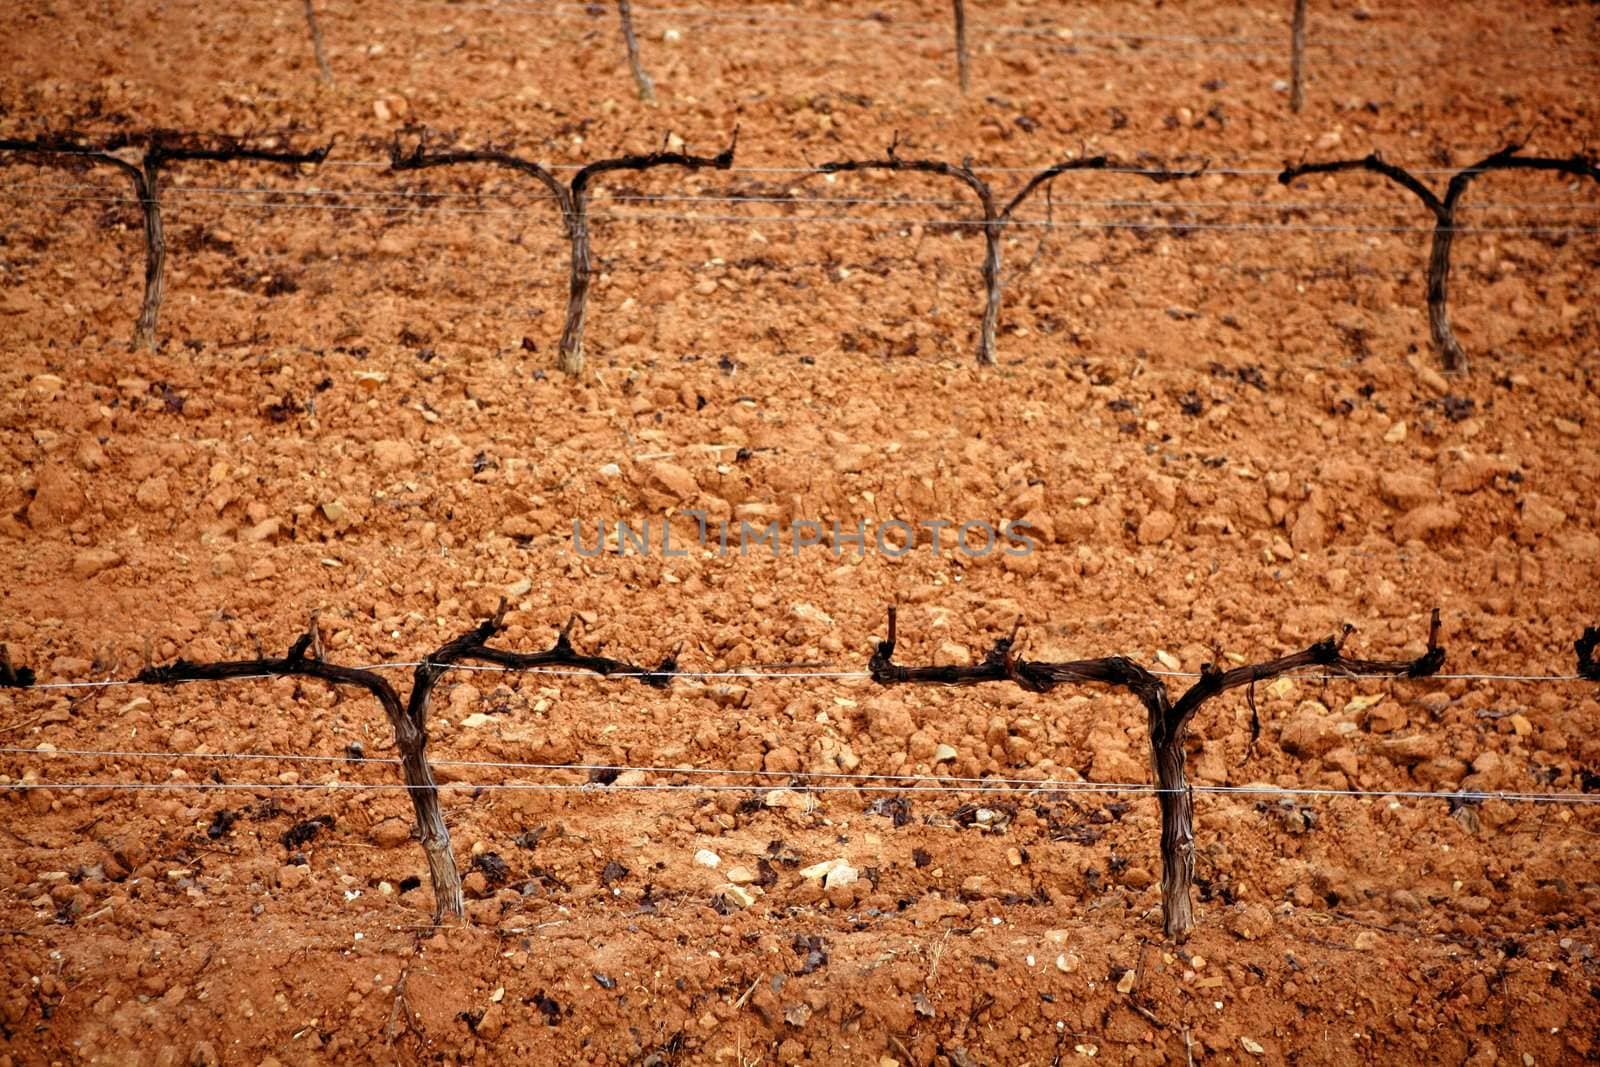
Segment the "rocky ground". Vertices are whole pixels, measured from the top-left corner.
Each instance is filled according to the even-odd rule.
[[[1349,650],[1376,659],[1418,655],[1439,606],[1449,674],[1571,674],[1582,627],[1598,623],[1595,187],[1542,174],[1491,175],[1469,193],[1471,232],[1458,236],[1451,305],[1470,368],[1440,374],[1421,305],[1428,215],[1371,176],[1273,181],[1284,162],[1383,152],[1415,168],[1459,166],[1530,133],[1529,151],[1562,156],[1597,142],[1592,8],[1491,3],[1442,23],[1425,3],[1317,8],[1306,110],[1291,115],[1280,87],[1285,11],[1009,3],[974,13],[974,91],[959,95],[945,35],[899,7],[867,26],[639,14],[657,102],[634,100],[612,13],[445,4],[319,6],[335,83],[319,84],[298,6],[126,3],[102,11],[24,2],[0,51],[0,135],[179,127],[337,144],[322,169],[184,165],[166,183],[169,271],[158,353],[127,350],[141,282],[139,217],[118,174],[7,163],[0,234],[0,643],[47,682],[131,676],[143,663],[281,655],[317,611],[327,656],[348,665],[415,660],[508,602],[506,648],[544,649],[573,612],[577,645],[652,666],[676,647],[688,672],[799,664],[819,678],[687,677],[659,690],[628,679],[456,672],[441,687],[429,732],[472,921],[439,930],[385,720],[369,696],[304,680],[24,691],[0,695],[0,1063],[496,1062],[530,1054],[583,1063],[1580,1063],[1599,1050],[1594,806],[1410,796],[1463,789],[1597,795],[1596,687],[1588,683],[1281,679],[1254,694],[1264,730],[1254,747],[1243,693],[1208,704],[1191,731],[1189,771],[1197,784],[1361,791],[1369,795],[1199,793],[1196,932],[1181,944],[1161,937],[1157,808],[1149,793],[1084,787],[1148,782],[1144,713],[1127,695],[1095,689],[877,687],[859,674],[898,602],[901,662],[971,663],[1017,623],[1030,659],[1126,654],[1157,670],[1270,659],[1355,623]],[[740,126],[736,170],[606,178],[595,202],[597,277],[582,377],[554,371],[567,268],[560,226],[538,187],[502,170],[384,171],[390,134],[403,123],[568,164],[679,138],[712,153]],[[998,367],[975,366],[981,244],[959,186],[927,176],[801,174],[811,163],[878,154],[898,135],[901,151],[1030,169],[1082,150],[1212,169],[1184,183],[1085,173],[1053,186],[1049,228],[1011,230]],[[581,554],[572,521],[694,528],[693,508],[717,522],[1027,521],[1041,543],[1029,556],[935,551],[928,530],[904,556],[825,543],[784,553]],[[1265,36],[1259,48],[1086,36],[1096,26],[1171,37]],[[852,18],[858,11],[807,2],[786,18]]]

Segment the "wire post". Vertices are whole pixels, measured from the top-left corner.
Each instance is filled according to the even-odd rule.
[[[1307,0],[1294,0],[1291,36],[1291,63],[1290,108],[1293,113],[1299,114],[1303,105],[1303,67]]]
[[[320,78],[325,83],[331,85],[334,79],[326,54],[322,32],[317,17],[313,0],[304,0],[304,10]]]
[[[953,0],[955,44],[960,92],[964,95],[968,94],[970,83],[965,5],[964,0]]]
[[[653,102],[655,97],[653,81],[643,67],[633,25],[630,0],[616,0],[628,62],[635,82],[640,100],[646,102]]]

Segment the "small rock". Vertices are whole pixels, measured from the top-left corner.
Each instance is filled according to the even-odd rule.
[[[1122,974],[1116,985],[1117,992],[1124,995],[1130,994],[1133,990],[1137,982],[1137,971],[1134,969],[1129,969]]]
[[[72,565],[72,573],[76,579],[85,580],[122,563],[124,557],[118,552],[109,548],[92,548],[81,551],[75,555]]]
[[[414,466],[416,457],[412,446],[405,442],[394,440],[379,440],[372,445],[372,457],[379,468],[388,471],[394,471]]]
[[[1136,890],[1142,890],[1154,884],[1156,879],[1148,869],[1141,866],[1130,866],[1124,870],[1118,881],[1123,885]]]
[[[1145,545],[1152,545],[1164,542],[1175,532],[1177,524],[1174,516],[1169,512],[1162,510],[1155,510],[1148,513],[1139,524],[1137,535],[1138,543]]]
[[[1403,442],[1407,436],[1407,423],[1402,420],[1393,423],[1383,436],[1384,443],[1397,444]]]
[[[1241,1036],[1240,1041],[1241,1045],[1248,1053],[1258,1056],[1264,1055],[1265,1051],[1264,1046],[1260,1043],[1252,1038],[1247,1036]]]
[[[49,401],[57,399],[63,391],[65,383],[60,377],[48,374],[39,374],[30,379],[29,386],[29,393],[38,400]]]
[[[720,894],[729,904],[741,909],[749,908],[756,903],[757,895],[750,889],[740,885],[729,883],[721,887]]]
[[[709,868],[714,869],[720,866],[721,860],[717,854],[707,849],[701,849],[696,852],[693,857],[695,864]]]
[[[493,722],[493,717],[487,714],[480,712],[476,712],[468,715],[460,721],[460,727],[471,729],[480,728]]]
[[[1081,960],[1076,954],[1068,953],[1061,953],[1055,958],[1055,966],[1061,973],[1072,973],[1078,970],[1081,965]]]
[[[854,884],[859,879],[859,871],[841,859],[823,878],[823,889],[829,890]]]
[[[937,747],[933,756],[933,761],[935,764],[952,761],[957,759],[959,755],[958,750],[948,744],[941,743]]]
[[[275,517],[269,517],[254,525],[240,532],[240,540],[249,543],[260,543],[274,540],[279,536],[281,529],[281,521]]]
[[[503,1029],[505,1022],[505,1012],[500,1002],[491,1002],[486,1008],[474,1029],[475,1036],[488,1041],[493,1041],[499,1036]]]
[[[803,868],[799,872],[803,878],[812,879],[824,879],[835,868],[846,863],[844,859],[834,859],[825,861]]]
[[[1340,740],[1333,721],[1326,708],[1318,702],[1308,700],[1301,703],[1295,712],[1283,726],[1280,735],[1280,744],[1286,752],[1300,756],[1313,757],[1320,756],[1332,750]]]
[[[727,880],[736,885],[747,885],[756,882],[758,876],[748,868],[742,865],[730,868],[726,873]]]
[[[373,825],[369,831],[369,837],[374,843],[383,848],[394,848],[407,844],[411,839],[411,826],[398,817],[384,819]]]
[[[1273,926],[1273,917],[1270,909],[1262,904],[1248,904],[1230,909],[1225,920],[1225,925],[1229,932],[1244,940],[1255,940],[1265,936],[1270,932]]]
[[[766,807],[808,812],[814,809],[817,803],[814,797],[788,789],[776,789],[767,793],[763,802]]]
[[[1549,534],[1561,526],[1567,518],[1566,513],[1538,494],[1528,493],[1521,502],[1521,512],[1518,523],[1520,531],[1535,537]]]
[[[305,883],[309,875],[309,867],[302,865],[291,864],[280,867],[278,871],[276,881],[279,888],[289,890],[298,888]]]
[[[1403,510],[1409,510],[1434,501],[1437,496],[1433,483],[1428,479],[1414,473],[1386,472],[1379,477],[1379,494],[1386,502]]]
[[[646,488],[663,493],[680,501],[692,500],[699,495],[699,487],[693,475],[681,466],[666,462],[657,462],[644,465],[640,472],[642,485]]]
[[[1394,534],[1396,541],[1427,540],[1433,536],[1453,529],[1461,523],[1462,517],[1459,511],[1447,505],[1429,504],[1413,508],[1394,524]]]
[[[135,501],[145,510],[155,511],[166,507],[171,502],[171,495],[167,478],[155,474],[142,482],[135,494]]]
[[[81,515],[86,505],[86,497],[73,479],[64,469],[54,464],[47,464],[39,474],[33,500],[29,503],[26,513],[28,524],[36,530],[48,529],[69,524]]]

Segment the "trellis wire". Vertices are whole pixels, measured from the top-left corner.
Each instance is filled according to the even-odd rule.
[[[863,670],[769,670],[738,668],[702,671],[616,671],[604,675],[582,669],[545,667],[522,668],[462,663],[435,663],[425,661],[390,661],[355,667],[359,670],[413,669],[424,664],[450,671],[479,672],[581,678],[593,680],[656,678],[715,679],[726,680],[755,679],[870,679],[872,672]],[[1525,683],[1588,681],[1578,674],[1502,674],[1480,673],[1436,674],[1416,679],[1384,675],[1360,674],[1322,674],[1289,672],[1283,676],[1304,681],[1324,682],[1358,680],[1384,680],[1393,682],[1447,680]],[[46,682],[8,691],[13,692],[146,686],[154,684],[127,679]],[[1150,668],[1149,673],[1159,677],[1200,678],[1200,672]],[[280,675],[261,674],[231,678],[229,682],[271,679]],[[160,685],[197,684],[190,679]]]
[[[552,194],[527,191],[455,191],[205,186],[172,185],[165,188],[164,196],[188,200],[228,202],[255,195],[329,199],[343,197],[414,199],[524,200],[533,202],[554,201]],[[1374,211],[1411,214],[1406,204],[1345,201],[1173,200],[1150,198],[1054,198],[1051,202],[1058,207],[1144,207],[1178,209],[1274,211]],[[601,192],[591,195],[590,202],[752,203],[802,207],[811,204],[962,207],[972,207],[971,198],[781,196],[686,194],[626,194]],[[1600,211],[1600,202],[1532,200],[1462,204],[1458,210]],[[137,198],[116,195],[120,185],[81,183],[16,183],[0,186],[0,192],[94,192],[114,194],[108,198],[84,197],[93,200],[109,199],[138,204]]]
[[[1080,42],[1114,41],[1203,46],[1221,50],[1278,44],[1279,38],[1166,33],[1059,26],[980,25],[985,34],[1036,39],[991,45],[998,50],[1040,49],[1119,58],[1129,54],[1192,58],[1193,54],[1186,50],[1138,47],[1119,50],[1105,44],[1086,50]],[[679,18],[709,20],[714,23],[755,22],[771,24],[759,26],[712,25],[699,27],[701,32],[732,32],[820,36],[812,27],[835,27],[826,36],[844,36],[848,27],[874,27],[873,41],[890,40],[939,45],[945,43],[941,25],[922,34],[918,23],[899,23],[889,19],[862,17],[849,18],[784,15],[765,11],[634,7],[633,14],[639,18]],[[1362,53],[1362,58],[1327,56],[1318,62],[1342,65],[1401,68],[1429,61],[1421,58],[1412,62],[1363,58],[1374,53],[1406,54],[1415,51],[1416,38],[1405,48],[1391,49],[1385,40],[1308,36],[1305,46],[1330,50],[1348,49]],[[518,16],[530,14],[573,20],[596,18],[594,6],[562,4],[510,3],[449,3],[450,10],[482,10]],[[1548,61],[1551,48],[1494,48],[1471,42],[1473,54],[1506,57],[1536,57]],[[1223,60],[1278,60],[1278,52],[1221,52]],[[1464,47],[1464,42],[1440,38],[1420,40],[1421,44],[1441,49]],[[1569,47],[1558,49],[1563,55],[1594,56],[1593,50]],[[1586,65],[1575,64],[1553,69],[1588,69]],[[1540,69],[1552,69],[1546,62]]]
[[[1585,806],[1600,803],[1600,794],[1487,792],[1474,791],[1450,792],[1411,790],[1380,791],[1319,789],[1309,787],[1191,786],[1183,790],[1171,790],[1148,784],[1109,785],[1036,781],[1031,788],[953,785],[902,786],[846,785],[810,785],[794,791],[802,796],[815,793],[888,793],[1013,794],[1019,792],[1083,793],[1112,795],[1184,792],[1214,795],[1350,797],[1373,799],[1385,798],[1469,802],[1496,800],[1512,803],[1544,803]],[[458,792],[462,791],[622,793],[681,792],[720,793],[756,791],[747,784],[699,783],[648,783],[621,785],[596,783],[510,782],[440,782],[423,787],[404,783],[308,782],[175,782],[45,781],[33,780],[2,785],[0,789],[32,790],[167,791],[323,791],[408,792],[420,789]]]
[[[1061,230],[1105,230],[1303,233],[1433,233],[1444,230],[1459,234],[1504,234],[1528,236],[1584,236],[1600,234],[1600,227],[1518,226],[1457,226],[1453,227],[1302,224],[1225,223],[1200,221],[1144,222],[1117,220],[1055,220],[1043,218],[1011,218],[1003,224],[1008,227]],[[705,224],[915,226],[982,228],[990,224],[982,218],[877,218],[855,215],[763,216],[669,212],[612,212],[589,214],[590,221],[666,221]],[[299,210],[394,215],[522,215],[523,211],[513,208],[409,207],[374,205],[240,203],[228,205],[237,209],[268,211]],[[138,204],[138,199],[122,197],[30,197],[33,202],[87,201]]]
[[[836,791],[868,788],[844,784],[827,787],[795,783],[798,778],[844,783],[900,783],[895,786],[874,787],[867,791],[924,790],[931,786],[945,787],[940,791],[985,791],[1131,792],[1156,793],[1167,791],[1149,783],[1064,781],[1038,778],[916,775],[849,772],[798,772],[730,768],[607,763],[550,763],[429,758],[431,766],[480,769],[567,772],[640,772],[659,775],[751,777],[779,780],[786,784],[770,787],[747,783],[710,783],[697,787],[681,785],[677,787],[728,790],[792,789],[797,792]],[[0,746],[0,755],[60,758],[262,761],[364,765],[400,765],[399,759],[306,754],[226,753],[130,750],[38,749]],[[1465,800],[1538,798],[1578,803],[1600,803],[1600,794],[1520,791],[1339,790],[1330,788],[1275,786],[1263,784],[1239,786],[1196,786],[1195,791],[1223,794],[1277,794]],[[617,785],[591,781],[583,783],[501,783],[604,789],[637,789],[641,786]],[[129,783],[116,784],[181,786],[185,783]],[[329,783],[280,783],[326,788]],[[456,782],[467,787],[494,783]],[[661,789],[676,783],[652,783]]]

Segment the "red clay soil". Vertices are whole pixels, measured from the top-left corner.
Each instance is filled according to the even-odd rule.
[[[1451,296],[1469,371],[1437,374],[1421,302],[1429,220],[1411,198],[1371,175],[1275,183],[1283,162],[1367,153],[1421,168],[1458,167],[1528,134],[1530,152],[1561,156],[1595,145],[1596,8],[1577,4],[1314,4],[1306,111],[1287,112],[1287,7],[984,4],[972,9],[973,92],[958,95],[945,18],[895,6],[865,25],[636,13],[658,103],[636,101],[610,6],[317,3],[335,83],[319,84],[300,4],[16,3],[0,44],[0,136],[177,128],[339,143],[320,171],[184,164],[167,176],[168,281],[159,354],[127,351],[142,280],[140,219],[119,174],[7,163],[0,237],[0,640],[45,682],[131,676],[143,662],[280,655],[318,611],[328,657],[350,664],[415,660],[510,600],[505,647],[541,649],[574,611],[578,644],[651,665],[681,642],[685,671],[801,663],[858,673],[898,601],[902,662],[969,662],[1018,621],[1031,659],[1125,654],[1154,668],[1269,659],[1354,622],[1351,650],[1377,659],[1417,655],[1437,604],[1451,673],[1571,674],[1574,638],[1600,619],[1600,317],[1595,184],[1528,173],[1479,180],[1461,236]],[[1595,806],[1408,797],[1456,788],[1597,795],[1600,759],[1593,683],[1289,681],[1259,688],[1260,743],[1243,693],[1208,704],[1192,728],[1190,774],[1197,783],[1365,791],[1372,795],[1198,794],[1197,930],[1181,945],[1161,936],[1155,799],[1044,783],[1147,783],[1143,709],[1115,691],[879,688],[863,677],[679,679],[664,692],[624,679],[456,672],[441,686],[430,735],[456,853],[468,876],[470,924],[439,930],[395,767],[392,744],[375,701],[304,680],[4,692],[0,762],[0,1063],[801,1063],[1573,1063],[1600,1057]],[[567,269],[559,219],[532,182],[488,168],[387,175],[386,144],[403,123],[562,164],[657,147],[668,133],[711,153],[740,125],[738,170],[604,178],[595,202],[597,278],[582,377],[554,372]],[[915,551],[581,556],[572,520],[659,520],[698,507],[717,520],[1027,520],[1042,542],[1028,557]],[[998,367],[974,366],[981,243],[967,193],[936,177],[797,174],[810,163],[880,154],[898,133],[901,153],[1032,168],[1084,151],[1212,169],[1161,187],[1127,174],[1069,175],[1052,188],[1054,222],[1144,224],[1012,229]],[[769,11],[796,19],[855,19],[865,10],[811,1]],[[839,779],[825,773],[1008,779],[1006,784]],[[151,790],[10,787],[44,782],[146,783]],[[639,200],[646,193],[827,202]]]

